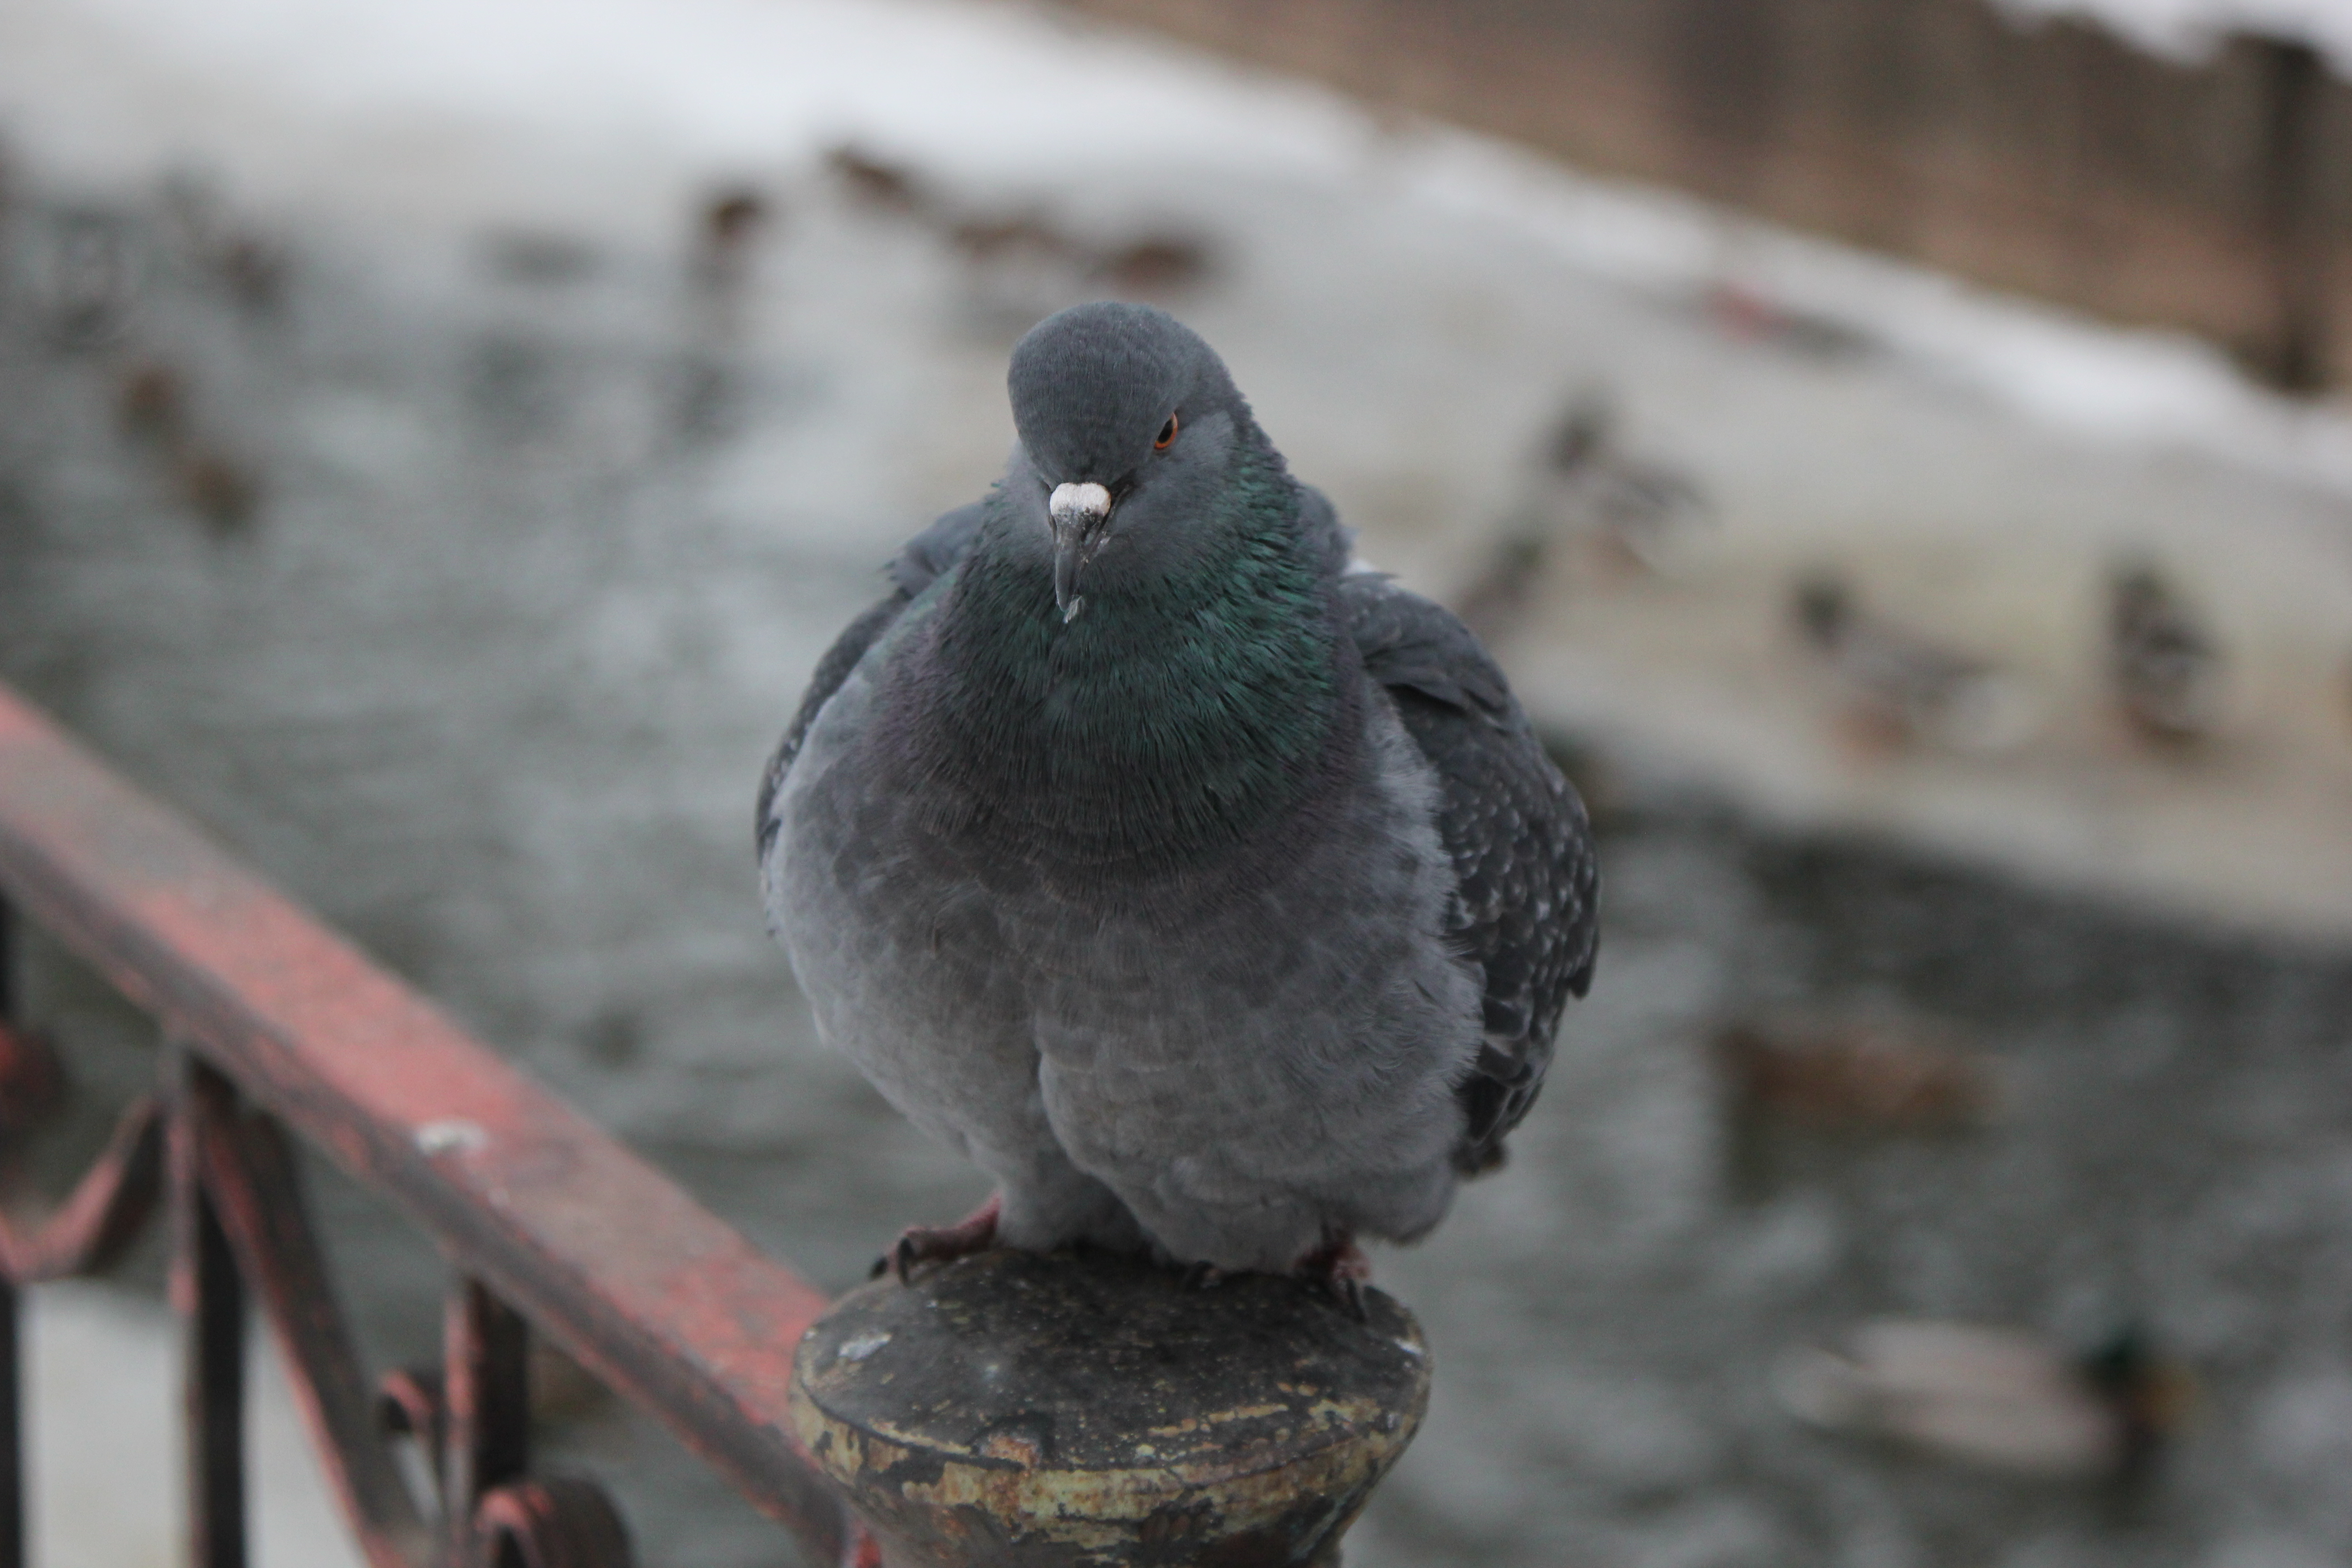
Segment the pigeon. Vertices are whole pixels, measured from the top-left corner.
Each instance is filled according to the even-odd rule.
[[[1303,1273],[1348,1300],[1366,1269],[1359,1238],[1414,1241],[1445,1215],[1460,1180],[1493,1168],[1541,1088],[1566,1001],[1590,986],[1597,945],[1598,862],[1584,807],[1543,750],[1500,671],[1450,612],[1350,562],[1350,538],[1325,495],[1294,479],[1213,350],[1172,317],[1150,306],[1092,302],[1048,317],[1015,344],[1008,379],[1018,443],[987,498],[940,517],[890,564],[891,592],[854,621],[821,661],[759,791],[757,835],[764,906],[828,1044],[847,1055],[901,1112],[992,1174],[996,1195],[961,1226],[908,1231],[893,1255],[898,1268],[988,1247],[1137,1251],[1209,1280],[1229,1272]]]

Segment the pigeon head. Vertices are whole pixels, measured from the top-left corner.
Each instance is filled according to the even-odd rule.
[[[1091,595],[1097,597],[1174,571],[1197,555],[1236,456],[1265,444],[1220,358],[1201,338],[1164,311],[1140,305],[1104,302],[1066,309],[1038,324],[1015,346],[1007,380],[1020,446],[1005,489],[1034,513],[1050,540],[1055,601],[1066,622],[1076,619]]]

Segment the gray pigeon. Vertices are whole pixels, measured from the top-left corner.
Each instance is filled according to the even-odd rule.
[[[1037,1251],[1089,1243],[1208,1270],[1315,1271],[1349,1293],[1362,1266],[1355,1237],[1414,1240],[1443,1218],[1460,1178],[1491,1168],[1540,1088],[1565,999],[1588,988],[1596,945],[1597,862],[1582,805],[1541,750],[1500,672],[1451,613],[1349,563],[1348,536],[1324,496],[1293,479],[1212,349],[1165,312],[1130,304],[1087,304],[1051,316],[1014,348],[1008,384],[1020,441],[989,497],[942,517],[897,557],[891,595],[856,618],[825,656],[766,774],[756,814],[765,905],[826,1037],[912,1120],[994,1175],[998,1196],[961,1226],[908,1233],[898,1263],[1001,1243]]]

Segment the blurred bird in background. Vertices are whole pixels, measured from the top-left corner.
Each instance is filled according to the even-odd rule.
[[[1620,419],[1610,398],[1597,388],[1575,393],[1539,447],[1521,499],[1497,530],[1482,565],[1455,597],[1456,612],[1483,637],[1500,640],[1517,626],[1565,546],[1583,545],[1603,574],[1665,570],[1686,531],[1712,516],[1705,491],[1692,478],[1668,463],[1629,452],[1619,438]]]
[[[1969,1125],[1983,1121],[1999,1103],[2000,1087],[1991,1062],[1916,1027],[1819,1018],[1736,1021],[1722,1027],[1713,1041],[1714,1056],[1736,1110],[1823,1130],[1927,1131]]]
[[[689,278],[694,288],[706,294],[730,294],[743,287],[754,243],[773,219],[771,201],[761,193],[748,187],[733,186],[713,193],[703,204],[689,261]]]
[[[241,531],[255,517],[262,499],[261,479],[252,467],[200,429],[187,378],[177,366],[158,357],[131,360],[119,378],[115,411],[121,433],[129,443],[150,450],[160,460],[174,499],[195,514],[215,539],[226,539]]]
[[[936,237],[959,262],[970,305],[982,319],[1028,325],[1043,315],[1098,292],[1165,300],[1202,285],[1216,270],[1215,248],[1202,236],[1173,226],[1145,226],[1107,237],[1084,233],[1034,201],[991,205],[958,200],[937,177],[854,143],[829,148],[824,163],[846,195],[867,210],[913,220]]]
[[[235,302],[255,315],[266,315],[283,304],[291,263],[286,244],[235,210],[216,181],[198,168],[184,166],[169,173],[161,184],[159,209],[163,237],[174,259],[220,286]]]
[[[2184,1365],[2155,1351],[2141,1330],[2126,1327],[2087,1351],[2073,1350],[2051,1337],[2021,1329],[1930,1320],[1883,1319],[1861,1324],[1840,1351],[1804,1349],[1790,1352],[1773,1368],[1773,1390],[1790,1414],[1820,1428],[1888,1440],[1950,1462],[2050,1479],[2127,1479],[2142,1475],[2194,1409],[2195,1382]]]
[[[2030,695],[2013,676],[1989,661],[1943,647],[1927,637],[1861,611],[1852,588],[1839,576],[1817,574],[1800,582],[1791,595],[1795,625],[1805,643],[1820,655],[1836,681],[1849,733],[1869,749],[1887,749],[1921,742],[1958,752],[1997,752],[2013,749],[2031,736],[2038,720]]]
[[[2227,663],[2181,595],[2152,562],[2136,559],[2119,563],[2109,576],[2106,637],[2106,671],[2113,701],[2137,737],[2161,746],[2184,746],[2210,738],[2221,710]]]

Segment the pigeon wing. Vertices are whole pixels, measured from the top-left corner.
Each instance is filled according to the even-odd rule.
[[[887,567],[893,592],[856,617],[820,660],[797,710],[764,773],[756,805],[755,825],[759,855],[764,862],[780,826],[771,811],[775,795],[818,713],[873,646],[923,590],[963,558],[982,523],[985,503],[976,502],[944,514],[906,545]]]
[[[1339,584],[1346,618],[1368,671],[1395,700],[1407,731],[1438,775],[1441,793],[1438,826],[1458,879],[1448,935],[1484,970],[1484,1045],[1473,1070],[1457,1090],[1468,1121],[1455,1163],[1469,1174],[1500,1164],[1505,1136],[1522,1120],[1541,1088],[1565,1001],[1589,988],[1597,948],[1598,866],[1584,805],[1543,750],[1502,673],[1465,625],[1450,612],[1373,573],[1355,573]]]

